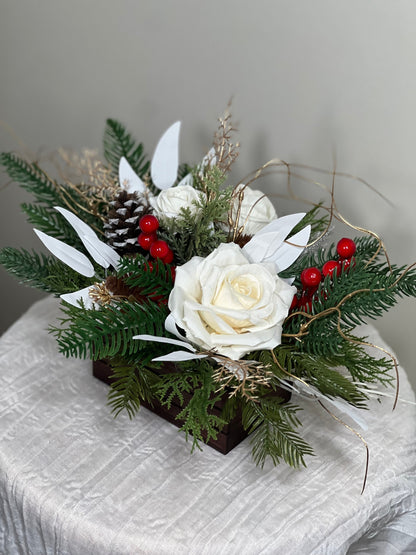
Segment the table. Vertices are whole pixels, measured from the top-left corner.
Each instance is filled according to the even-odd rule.
[[[371,401],[371,412],[364,413],[369,428],[364,434],[370,449],[368,484],[364,494],[360,495],[365,463],[364,447],[355,436],[334,421],[314,403],[305,401],[303,435],[314,447],[316,456],[308,458],[308,469],[294,470],[283,464],[276,468],[269,464],[260,470],[251,461],[249,439],[225,456],[206,446],[203,451],[190,454],[190,446],[176,428],[143,408],[131,422],[124,414],[114,420],[106,403],[107,386],[91,376],[91,362],[63,358],[46,328],[59,314],[57,299],[48,298],[37,303],[4,334],[0,341],[0,364],[2,379],[0,411],[0,552],[5,554],[62,555],[286,554],[332,554],[416,552],[416,407],[402,402],[392,413],[392,400]],[[404,371],[400,369],[402,398],[414,401],[414,396]],[[373,327],[364,330],[376,344],[385,345]]]

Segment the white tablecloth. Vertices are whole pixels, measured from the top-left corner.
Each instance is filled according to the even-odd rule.
[[[57,352],[55,341],[45,330],[58,313],[57,300],[47,299],[34,305],[0,340],[0,364],[2,380],[0,411],[0,552],[5,555],[24,554],[94,555],[173,554],[289,554],[416,553],[416,411],[413,405],[400,403],[393,413],[391,400],[370,402],[372,411],[364,413],[369,429],[363,433],[370,447],[370,464],[366,491],[360,495],[365,463],[364,447],[357,438],[310,401],[302,413],[304,437],[315,447],[316,456],[308,458],[308,469],[294,470],[283,464],[276,468],[269,464],[262,470],[252,463],[248,439],[225,456],[208,447],[191,455],[189,445],[175,427],[144,409],[131,422],[124,414],[114,420],[106,404],[107,386],[91,376],[91,362],[65,358]],[[405,373],[401,368],[401,395],[406,399],[415,401]],[[373,342],[383,344],[373,328],[367,328]]]

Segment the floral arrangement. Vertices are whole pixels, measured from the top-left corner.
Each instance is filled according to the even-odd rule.
[[[254,461],[261,466],[269,456],[275,465],[282,460],[295,467],[303,464],[313,450],[299,435],[299,406],[283,397],[282,389],[312,398],[339,421],[333,410],[353,418],[358,408],[364,408],[376,382],[385,386],[395,383],[395,358],[357,334],[355,326],[382,314],[402,296],[416,296],[416,273],[411,267],[401,268],[389,262],[382,242],[374,233],[349,225],[349,229],[360,235],[330,244],[328,231],[333,219],[343,220],[331,198],[330,206],[315,205],[308,211],[279,217],[271,201],[252,185],[265,169],[273,166],[286,169],[290,166],[279,161],[265,165],[249,179],[232,186],[226,182],[240,146],[232,142],[233,126],[228,112],[219,121],[212,148],[197,165],[179,164],[179,121],[171,126],[158,142],[151,161],[123,125],[108,119],[104,137],[104,163],[88,150],[80,158],[62,150],[56,166],[60,177],[54,178],[36,162],[28,162],[12,152],[1,154],[0,162],[12,179],[34,195],[35,201],[21,206],[40,240],[51,254],[40,254],[23,249],[5,248],[0,252],[0,263],[23,283],[61,296],[63,316],[60,326],[51,327],[63,355],[108,360],[114,373],[108,401],[116,414],[125,409],[132,417],[144,402],[170,406],[175,398],[179,403],[183,431],[193,437],[193,447],[212,438],[238,414],[251,439]],[[225,400],[221,414],[214,414],[211,408],[220,400]]]

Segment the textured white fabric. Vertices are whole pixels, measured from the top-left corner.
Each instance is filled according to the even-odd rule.
[[[371,411],[364,414],[369,427],[364,434],[371,450],[367,490],[360,496],[365,461],[364,447],[357,438],[310,401],[301,415],[304,423],[303,435],[315,448],[316,456],[308,458],[308,468],[296,471],[283,464],[276,468],[269,464],[262,470],[252,463],[248,439],[225,456],[208,447],[191,455],[189,446],[176,428],[145,409],[131,422],[124,414],[114,420],[106,404],[107,386],[91,376],[91,362],[65,358],[57,353],[55,341],[45,330],[58,313],[57,300],[47,299],[34,305],[0,340],[0,365],[2,376],[0,412],[0,552],[6,555],[25,554],[93,555],[258,554],[331,554],[375,553],[380,554],[415,553],[416,491],[416,411],[414,406],[402,404],[392,413],[392,400],[371,401]],[[405,373],[401,369],[401,393],[404,399],[415,400]],[[373,328],[366,328],[373,342],[383,344]]]

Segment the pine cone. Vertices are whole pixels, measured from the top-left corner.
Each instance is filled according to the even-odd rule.
[[[137,241],[138,235],[140,234],[139,221],[141,217],[149,212],[150,208],[146,197],[135,193],[131,194],[126,191],[122,191],[111,204],[112,208],[108,211],[107,221],[104,225],[104,229],[108,244],[114,248],[120,255],[139,253],[144,253]]]

